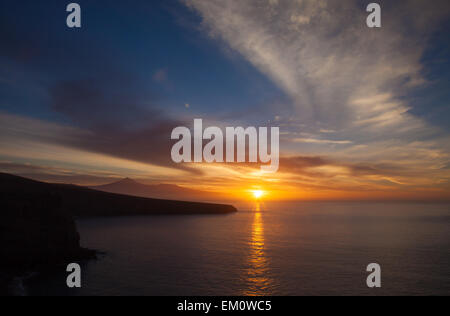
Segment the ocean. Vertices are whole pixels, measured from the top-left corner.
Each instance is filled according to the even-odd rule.
[[[135,217],[82,219],[77,222],[83,246],[105,252],[97,260],[82,263],[82,289],[70,289],[65,286],[66,274],[61,273],[41,278],[28,286],[27,295],[116,295],[213,296],[260,295],[265,296],[294,295],[450,295],[450,204],[400,203],[256,203],[240,209],[238,213],[230,215]],[[367,288],[366,280],[369,274],[366,269],[371,262],[381,265],[382,288]]]

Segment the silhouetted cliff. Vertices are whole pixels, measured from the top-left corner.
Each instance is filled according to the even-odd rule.
[[[75,216],[84,217],[91,216],[123,216],[146,215],[181,215],[204,214],[224,214],[236,212],[236,208],[230,205],[190,202],[144,198],[97,191],[83,187],[71,185],[53,184],[44,183],[6,174],[0,174],[0,190],[7,198],[8,194],[16,194],[19,192],[26,195],[35,194],[53,194],[61,199],[61,205],[64,211]]]
[[[80,237],[77,231],[73,216],[119,216],[142,215],[177,215],[200,214],[224,214],[238,211],[233,206],[225,205],[171,201],[143,198],[107,193],[71,185],[47,184],[11,175],[0,173],[0,294],[7,292],[7,283],[11,277],[24,271],[31,271],[45,267],[73,262],[94,256],[94,252],[80,248]]]
[[[22,274],[27,271],[35,271],[41,269],[95,257],[95,252],[80,248],[80,237],[76,229],[75,223],[71,216],[64,212],[61,205],[61,199],[57,194],[40,192],[33,194],[29,192],[25,193],[20,191],[7,193],[0,191],[0,271],[0,294],[8,294],[7,287],[11,277]]]

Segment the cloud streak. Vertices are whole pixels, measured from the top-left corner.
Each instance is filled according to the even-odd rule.
[[[301,120],[309,124],[325,124],[330,128],[341,130],[363,125],[366,130],[378,127],[381,120],[384,126],[403,124],[411,129],[422,126],[416,119],[407,114],[409,108],[398,99],[405,90],[423,83],[420,60],[426,43],[426,36],[432,31],[434,26],[448,14],[449,9],[446,1],[437,1],[431,6],[425,6],[416,1],[406,1],[396,6],[391,4],[384,17],[384,27],[378,31],[365,27],[366,14],[360,1],[337,2],[320,0],[274,1],[254,1],[184,0],[186,4],[202,16],[205,29],[215,38],[220,38],[269,77],[290,96]],[[419,16],[418,20],[411,18]]]
[[[291,98],[292,111],[288,117],[277,117],[277,123],[282,126],[283,138],[291,153],[304,154],[319,154],[354,163],[399,163],[431,173],[449,161],[449,137],[442,131],[428,124],[420,118],[411,114],[407,99],[409,93],[426,82],[421,61],[430,36],[439,24],[449,16],[450,8],[447,1],[435,1],[432,5],[414,0],[398,2],[382,1],[383,13],[383,26],[380,30],[367,28],[365,22],[367,15],[363,2],[355,0],[345,1],[303,0],[290,1],[274,0],[264,1],[183,0],[183,2],[202,17],[204,30],[213,38],[220,40],[241,55],[268,77]],[[299,137],[302,133],[308,137]]]

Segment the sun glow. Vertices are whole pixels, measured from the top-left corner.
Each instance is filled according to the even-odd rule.
[[[265,192],[261,190],[253,190],[252,193],[254,197],[254,198],[258,199],[262,198],[265,194]]]

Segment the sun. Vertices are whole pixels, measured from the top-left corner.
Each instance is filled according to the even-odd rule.
[[[252,191],[254,198],[259,199],[263,197],[265,193],[264,191],[260,190],[254,190]]]

